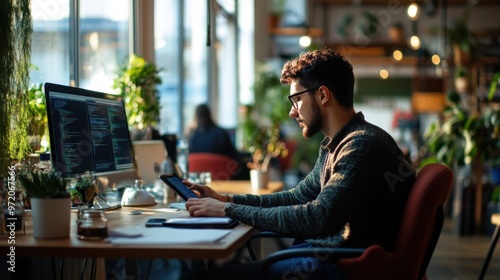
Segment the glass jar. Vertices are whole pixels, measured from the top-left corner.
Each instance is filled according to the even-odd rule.
[[[84,240],[100,240],[105,238],[108,236],[107,229],[107,220],[104,214],[104,210],[100,209],[80,209],[78,213],[77,228],[77,238]]]

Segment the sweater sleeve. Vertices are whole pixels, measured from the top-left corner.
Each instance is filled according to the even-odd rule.
[[[292,205],[303,204],[315,198],[321,190],[320,177],[324,159],[326,155],[326,151],[323,151],[320,147],[319,156],[312,170],[296,187],[289,190],[270,194],[259,195],[247,194],[234,195],[233,200],[235,204],[261,207],[266,208],[271,207]]]
[[[302,221],[305,213],[303,211],[310,212],[305,216],[315,215],[305,208],[308,208],[310,204],[318,195],[321,191],[321,170],[328,151],[320,149],[320,154],[311,173],[310,173],[294,188],[290,190],[272,194],[260,195],[237,195],[233,196],[234,202],[226,205],[225,209],[226,215],[239,220],[244,223],[253,225],[260,229],[295,235],[302,235],[310,231],[314,227],[313,223],[299,223],[296,221]]]

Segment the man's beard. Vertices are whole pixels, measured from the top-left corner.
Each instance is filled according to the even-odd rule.
[[[304,128],[302,132],[304,138],[309,139],[321,130],[323,126],[323,120],[321,112],[319,107],[316,102],[312,102],[311,107],[312,113],[312,118],[310,122],[308,123],[304,123]]]

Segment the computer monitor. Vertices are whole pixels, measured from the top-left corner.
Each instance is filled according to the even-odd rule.
[[[72,178],[88,171],[97,177],[101,185],[108,187],[119,187],[118,183],[131,184],[138,177],[135,164],[132,144],[130,137],[124,104],[120,96],[78,88],[48,83],[44,83],[52,161],[54,168],[62,173],[65,178]]]

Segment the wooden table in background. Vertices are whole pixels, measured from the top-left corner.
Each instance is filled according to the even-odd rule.
[[[210,187],[219,193],[240,194],[268,194],[276,192],[283,190],[284,184],[280,181],[269,181],[267,188],[263,189],[252,189],[250,181],[246,180],[235,180],[223,181],[215,180],[208,184]]]

